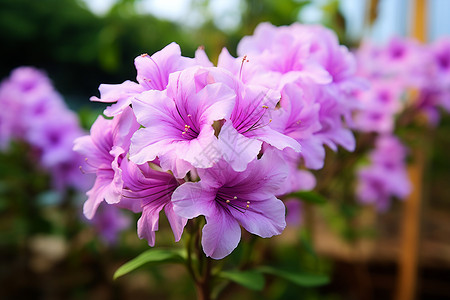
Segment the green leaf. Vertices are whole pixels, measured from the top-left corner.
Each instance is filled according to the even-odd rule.
[[[230,280],[252,290],[259,291],[263,289],[265,284],[265,280],[263,275],[259,272],[254,270],[250,270],[248,271],[223,271],[218,274],[219,277]]]
[[[264,266],[257,269],[264,273],[270,274],[284,279],[289,281],[297,285],[305,287],[315,287],[327,284],[329,283],[329,277],[325,275],[318,274],[314,274],[299,272],[294,272],[282,270],[267,266]]]
[[[318,258],[317,255],[313,246],[310,241],[310,237],[306,234],[309,234],[305,232],[301,235],[300,240],[301,246],[305,249],[307,253],[309,253],[317,262]]]
[[[285,197],[288,198],[293,197],[303,201],[306,202],[316,204],[323,204],[327,203],[327,201],[324,197],[317,193],[313,191],[299,191],[292,193]]]
[[[138,256],[118,268],[114,274],[113,278],[116,279],[138,268],[147,263],[182,263],[185,261],[185,257],[184,253],[180,250],[151,249],[142,253]]]

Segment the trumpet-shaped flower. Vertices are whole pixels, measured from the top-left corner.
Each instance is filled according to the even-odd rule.
[[[142,94],[133,101],[133,108],[136,114],[138,122],[145,127],[137,131],[132,138],[130,153],[130,159],[137,164],[142,164],[148,161],[152,161],[158,157],[164,170],[171,170],[177,178],[182,178],[192,167],[209,168],[219,159],[220,153],[212,157],[207,154],[208,149],[218,149],[217,140],[213,126],[214,122],[229,117],[235,103],[236,94],[223,83],[216,81],[211,68],[192,67],[180,72],[173,73],[170,77],[167,91],[149,91]]]
[[[111,120],[104,119],[101,115],[97,118],[92,127],[89,135],[78,138],[74,141],[74,151],[75,151],[86,157],[86,166],[84,170],[87,173],[95,173],[97,177],[93,187],[87,192],[88,198],[84,205],[84,214],[88,219],[92,219],[99,205],[104,199],[109,204],[114,204],[119,202],[120,197],[123,185],[123,181],[121,177],[122,170],[120,169],[120,165],[128,151],[131,135],[140,127],[133,114],[132,108],[125,108],[122,114],[116,116]]]
[[[187,219],[181,217],[175,214],[171,200],[172,195],[175,190],[180,184],[173,175],[158,169],[160,168],[152,163],[153,169],[147,163],[139,166],[131,162],[124,160],[122,167],[124,186],[119,206],[129,209],[135,212],[142,211],[142,215],[138,221],[138,235],[140,239],[146,239],[151,247],[155,245],[155,233],[158,229],[159,214],[163,209],[168,219],[177,242],[180,240]]]
[[[181,56],[181,51],[179,45],[175,43],[171,43],[161,50],[155,53],[151,56],[147,54],[143,54],[135,58],[135,65],[137,72],[137,78],[138,83],[128,80],[120,84],[104,84],[100,85],[99,90],[101,95],[100,98],[95,97],[91,97],[91,101],[97,101],[109,103],[115,103],[104,110],[105,115],[112,116],[119,114],[123,109],[131,104],[131,100],[142,92],[150,90],[162,90],[166,89],[169,79],[169,75],[174,72],[182,70],[187,67],[195,65],[196,60]],[[200,49],[198,53],[202,58],[197,61],[205,61]]]
[[[285,226],[285,207],[281,200],[277,199],[275,195],[280,186],[287,177],[287,167],[283,160],[274,151],[266,151],[260,160],[256,160],[250,163],[244,172],[236,172],[226,162],[222,161],[211,168],[198,170],[201,180],[195,183],[187,182],[176,189],[172,197],[175,212],[179,215],[191,219],[203,214],[206,218],[206,224],[203,229],[202,243],[205,254],[215,259],[220,259],[231,253],[238,245],[241,235],[240,225],[251,233],[265,238],[280,234]]]

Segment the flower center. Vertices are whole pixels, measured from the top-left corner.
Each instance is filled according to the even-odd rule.
[[[191,140],[197,138],[199,134],[199,130],[196,127],[192,120],[192,116],[191,114],[187,114],[185,118],[183,116],[178,109],[179,114],[183,122],[185,123],[183,128],[182,126],[181,134],[184,139]]]
[[[236,118],[231,117],[236,120],[233,123],[236,130],[240,133],[244,135],[249,132],[255,130],[262,128],[268,125],[272,122],[272,118],[265,124],[263,118],[269,108],[267,105],[258,106],[257,105],[252,108],[248,107],[244,112],[244,110],[240,111]]]
[[[222,207],[229,211],[232,209],[234,209],[242,213],[245,213],[250,207],[250,201],[240,198],[236,196],[231,197],[227,194],[219,190],[216,195],[216,196],[215,200],[219,203],[220,203]]]

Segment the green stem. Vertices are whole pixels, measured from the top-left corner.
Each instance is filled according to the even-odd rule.
[[[189,222],[187,227],[188,235],[186,246],[187,248],[187,259],[186,266],[195,284],[197,292],[197,298],[200,300],[211,300],[211,284],[212,276],[211,272],[212,268],[212,260],[204,256],[201,246],[201,232],[199,220],[194,220]]]

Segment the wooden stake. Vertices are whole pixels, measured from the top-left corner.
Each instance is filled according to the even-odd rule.
[[[425,147],[413,150],[413,162],[409,169],[410,178],[413,190],[411,194],[406,200],[404,205],[401,242],[398,263],[399,272],[398,279],[398,284],[394,300],[411,300],[415,299],[417,282],[419,245],[421,217],[420,213],[422,205],[423,177],[426,161]],[[426,42],[427,26],[427,22],[426,18],[427,14],[427,0],[415,0],[414,12],[411,26],[412,30],[412,35],[421,42]]]

